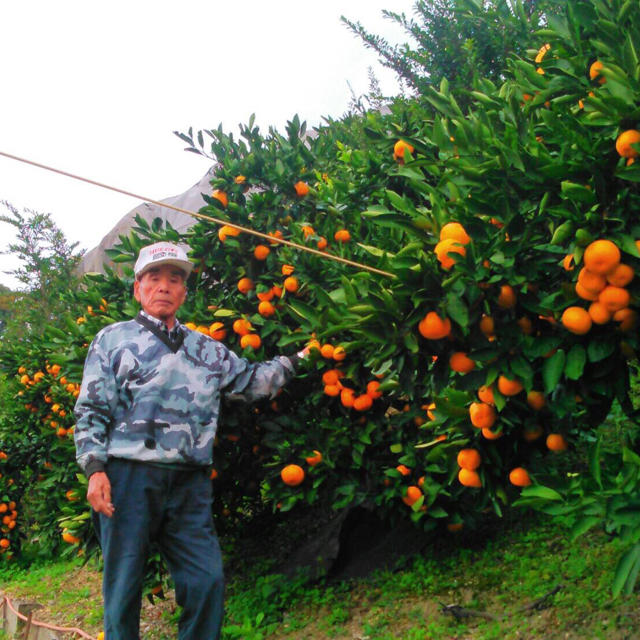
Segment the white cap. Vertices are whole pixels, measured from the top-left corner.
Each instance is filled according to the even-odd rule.
[[[177,245],[166,242],[159,242],[142,248],[135,264],[134,270],[136,278],[153,267],[165,264],[173,265],[182,269],[185,273],[185,277],[188,277],[193,268],[193,264],[189,260],[184,250]]]

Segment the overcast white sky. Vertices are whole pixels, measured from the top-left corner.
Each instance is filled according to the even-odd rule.
[[[237,0],[231,3],[212,0],[113,0],[101,3],[84,0],[0,0],[0,150],[159,200],[185,191],[199,180],[209,167],[208,160],[182,150],[184,145],[172,132],[216,127],[220,122],[228,132],[255,113],[257,123],[265,130],[270,124],[281,130],[296,112],[313,127],[324,116],[340,117],[348,107],[351,96],[348,81],[358,96],[368,91],[368,68],[372,66],[386,95],[399,92],[394,75],[379,64],[375,55],[340,22],[340,15],[359,21],[369,30],[397,43],[408,40],[403,31],[380,14],[383,8],[412,15],[414,0],[325,0],[321,3],[302,0]],[[90,249],[139,201],[0,157],[0,198],[19,208],[50,213],[69,240],[79,242],[81,248]],[[3,272],[17,266],[10,256],[0,256],[0,283],[16,287],[16,281]],[[11,226],[0,224],[0,249],[5,249],[12,236]]]

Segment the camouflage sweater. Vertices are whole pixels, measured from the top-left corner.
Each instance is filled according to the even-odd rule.
[[[251,401],[274,395],[293,375],[297,358],[281,356],[263,363],[251,363],[232,352],[223,344],[177,323],[170,336],[162,322],[142,312],[136,319],[107,326],[96,335],[88,350],[80,392],[74,410],[77,421],[74,434],[78,463],[87,475],[102,470],[109,456],[153,463],[193,466],[210,466],[222,394]]]

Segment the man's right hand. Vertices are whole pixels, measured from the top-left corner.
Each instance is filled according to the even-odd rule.
[[[115,508],[111,501],[111,485],[106,472],[95,472],[89,478],[87,494],[87,498],[92,508],[98,513],[102,513],[108,517],[113,515]]]

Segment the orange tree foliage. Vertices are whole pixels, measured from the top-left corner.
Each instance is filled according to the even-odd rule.
[[[282,134],[272,130],[265,135],[250,121],[237,140],[220,129],[180,135],[192,151],[214,157],[220,165],[202,213],[386,270],[391,277],[353,268],[273,242],[256,257],[255,248],[269,242],[246,233],[221,233],[217,224],[200,220],[183,238],[157,221],[151,228],[142,223],[110,253],[124,275],[86,276],[86,288],[70,294],[65,328],[48,328],[43,342],[6,348],[1,360],[9,375],[10,415],[3,427],[8,457],[1,461],[0,499],[8,501],[13,490],[25,504],[14,528],[4,532],[13,549],[36,547],[50,552],[60,545],[62,529],[92,545],[86,506],[83,483],[73,461],[71,410],[88,342],[102,326],[137,313],[131,297],[132,263],[141,245],[162,238],[187,241],[195,266],[181,318],[196,330],[225,332],[224,343],[250,359],[264,359],[311,343],[317,347],[299,377],[272,402],[225,410],[215,450],[214,507],[222,530],[241,525],[257,513],[287,511],[302,503],[337,509],[364,502],[388,518],[409,518],[422,528],[473,526],[487,509],[499,514],[522,490],[508,480],[514,468],[531,480],[533,491],[557,451],[591,435],[616,399],[628,409],[628,361],[639,347],[635,324],[638,278],[623,285],[630,297],[624,321],[613,318],[576,334],[561,324],[565,309],[592,305],[575,292],[585,249],[598,238],[615,242],[623,263],[636,270],[640,267],[638,210],[640,163],[630,163],[615,150],[620,132],[640,127],[640,87],[635,43],[640,41],[640,10],[635,2],[590,3],[573,0],[531,43],[527,57],[510,59],[508,78],[500,87],[480,78],[464,96],[464,111],[445,80],[413,101],[397,101],[389,115],[367,114],[350,133],[349,121],[332,123],[309,136],[296,116]],[[473,470],[459,468],[456,457],[463,448],[477,451],[480,464]],[[281,469],[297,464],[305,474],[294,487],[282,481]],[[430,312],[440,315],[441,337],[428,339],[425,319]],[[440,234],[447,223],[458,222],[466,235],[450,241]],[[261,338],[259,346],[241,347],[242,324]],[[589,69],[596,58],[602,62],[598,77],[590,78]],[[260,314],[259,304],[267,300],[273,308]],[[237,289],[242,277],[254,285]]]

